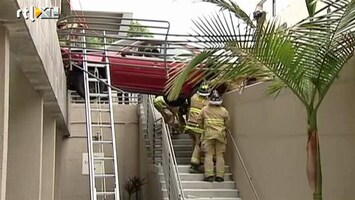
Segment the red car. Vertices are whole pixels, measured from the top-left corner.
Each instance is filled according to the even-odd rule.
[[[192,48],[185,44],[180,43],[167,43],[164,41],[151,38],[128,38],[130,39],[120,40],[107,47],[108,59],[110,64],[111,80],[112,85],[127,92],[161,95],[165,95],[165,90],[168,79],[175,74],[175,70],[182,66],[183,60],[190,58],[200,51]],[[80,69],[74,68],[68,71],[67,76],[68,77],[69,89],[75,89],[83,98],[85,94],[84,90],[83,73]],[[184,85],[179,99],[175,102],[169,102],[173,104],[179,104],[187,98],[191,97],[196,91],[200,83],[198,82],[189,82]],[[104,51],[89,51],[87,58],[90,63],[101,63],[105,62]],[[83,53],[81,49],[73,50],[72,48],[71,60],[75,62],[77,65],[82,66]],[[62,48],[64,64],[68,66],[68,49]],[[195,75],[196,77],[202,75],[203,70],[199,70]],[[103,78],[105,78],[105,74],[102,70],[99,74]]]

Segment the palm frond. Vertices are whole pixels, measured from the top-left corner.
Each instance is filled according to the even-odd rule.
[[[325,0],[324,2],[332,11],[326,14],[319,12],[314,16],[302,21],[293,27],[290,32],[293,39],[293,43],[298,45],[300,47],[297,52],[297,57],[302,57],[299,63],[305,70],[304,78],[310,80],[312,87],[308,88],[308,92],[313,94],[311,97],[307,99],[308,104],[314,106],[319,106],[331,85],[348,59],[353,55],[355,45],[354,41],[355,19],[355,0]]]
[[[166,88],[167,86],[167,92],[169,93],[168,98],[170,100],[177,99],[185,82],[189,80],[192,77],[191,74],[196,67],[204,61],[207,57],[211,56],[214,52],[215,51],[206,51],[201,53],[196,56],[189,62],[185,65],[178,68],[182,71],[178,72],[180,71],[175,72],[177,71],[172,72],[177,75],[176,76],[172,78],[169,79]]]
[[[238,18],[242,20],[250,26],[252,27],[256,27],[255,26],[250,18],[235,2],[231,0],[201,0],[201,2],[205,2],[212,3],[221,8],[221,10],[226,10],[232,13]]]
[[[176,86],[181,86],[193,67],[199,66],[198,62],[209,63],[208,72],[214,74],[213,78],[217,84],[245,76],[269,76],[273,74],[276,78],[268,91],[272,93],[278,93],[285,85],[292,90],[307,108],[315,108],[320,105],[330,86],[335,79],[346,62],[353,55],[355,46],[355,0],[323,0],[327,7],[331,8],[331,12],[325,14],[323,8],[315,12],[313,16],[306,18],[290,28],[281,28],[276,21],[265,22],[264,26],[256,28],[248,24],[242,23],[235,16],[223,14],[201,18],[194,22],[197,28],[196,32],[199,36],[198,40],[204,42],[209,56],[204,55],[202,59],[189,63],[183,72],[185,76],[175,77]],[[176,90],[173,94],[178,95]]]
[[[314,16],[314,15],[316,11],[317,2],[320,0],[305,0],[306,5],[308,12],[309,16]]]

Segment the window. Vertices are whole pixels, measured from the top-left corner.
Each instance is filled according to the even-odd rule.
[[[167,58],[167,59],[176,60],[184,60],[192,57],[193,55],[194,57],[194,52],[191,50],[190,50],[183,46],[179,45],[173,45],[169,47],[166,52]]]
[[[132,40],[118,40],[120,41],[113,42],[112,45],[108,46],[107,49],[113,51],[119,51],[123,49],[123,48],[133,44],[136,41]]]

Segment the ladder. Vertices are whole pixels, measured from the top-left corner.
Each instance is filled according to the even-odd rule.
[[[106,34],[103,30],[104,44],[104,62],[100,63],[92,63],[87,58],[86,37],[83,38],[83,50],[84,58],[83,62],[84,76],[85,98],[86,125],[87,135],[88,158],[89,168],[90,190],[90,200],[119,200],[118,164],[117,159],[115,136],[111,87],[107,86],[111,84],[110,75],[110,67],[106,47]],[[98,78],[98,70],[106,72],[106,77],[98,79],[90,76],[87,72],[93,72]],[[104,87],[107,92],[101,92],[102,82],[108,83]],[[90,89],[94,85],[95,90]]]

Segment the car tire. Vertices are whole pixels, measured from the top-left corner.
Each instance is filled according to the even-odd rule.
[[[80,96],[85,99],[85,92],[84,79],[84,75],[82,71],[76,71],[74,74],[73,81],[75,82],[73,82],[75,90],[79,95]]]
[[[80,96],[85,99],[85,93],[84,76],[84,72],[82,71],[76,71],[74,74],[73,80],[74,82],[74,86],[75,90],[79,95]],[[106,87],[104,83],[100,83],[99,89],[100,94],[101,92],[102,94]],[[95,89],[90,86],[90,90],[92,91]],[[101,75],[100,76],[102,79]],[[93,97],[92,99],[94,99]]]

